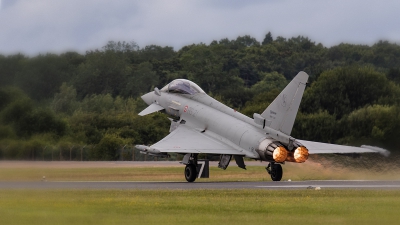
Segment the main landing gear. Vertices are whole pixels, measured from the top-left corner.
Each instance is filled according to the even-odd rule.
[[[188,182],[193,182],[196,180],[197,176],[197,154],[186,154],[182,162],[184,164],[186,164],[184,172],[185,178]]]
[[[265,168],[270,175],[272,180],[275,181],[279,181],[281,180],[283,175],[283,171],[281,165],[273,162],[270,162],[266,168]]]
[[[184,175],[186,180],[189,182],[193,182],[198,178],[209,178],[209,160],[205,159],[198,160],[198,154],[191,153],[193,154],[187,153],[184,157],[181,163],[185,165]]]
[[[187,164],[185,168],[185,179],[189,182],[194,182],[196,180],[197,174],[197,170],[195,165],[193,164]]]

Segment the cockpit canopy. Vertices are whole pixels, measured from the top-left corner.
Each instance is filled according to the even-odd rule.
[[[174,93],[187,94],[192,95],[198,93],[205,93],[198,85],[191,81],[184,79],[178,79],[174,80],[160,90],[162,91]]]

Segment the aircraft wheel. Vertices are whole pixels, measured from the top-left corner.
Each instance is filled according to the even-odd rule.
[[[189,182],[194,182],[196,178],[197,174],[196,166],[192,164],[187,164],[185,168],[185,179]]]
[[[279,181],[281,180],[283,175],[283,171],[281,165],[279,164],[272,164],[271,166],[271,170],[270,175],[272,180],[275,181]]]

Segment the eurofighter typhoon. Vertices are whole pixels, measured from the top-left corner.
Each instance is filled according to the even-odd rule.
[[[387,150],[370,146],[355,147],[315,142],[296,139],[290,135],[309,75],[304,72],[299,72],[294,78],[267,108],[260,114],[254,113],[252,119],[223,104],[206,94],[197,84],[185,79],[178,79],[174,80],[160,90],[157,88],[141,97],[149,106],[138,114],[142,116],[159,111],[163,111],[175,119],[171,119],[170,134],[158,142],[150,146],[136,145],[135,147],[145,154],[168,157],[168,153],[178,153],[184,155],[182,162],[185,166],[185,179],[189,182],[193,182],[204,170],[199,166],[198,154],[202,153],[220,155],[219,168],[227,169],[233,155],[238,166],[245,169],[244,157],[269,162],[266,168],[273,181],[281,181],[283,173],[281,165],[286,162],[301,163],[305,162],[311,154],[326,154],[337,153],[341,154],[356,153],[380,153],[384,155],[390,154]]]

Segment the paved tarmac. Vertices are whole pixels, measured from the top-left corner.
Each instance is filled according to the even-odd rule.
[[[400,181],[361,181],[342,180],[338,181],[292,181],[270,182],[196,182],[192,183],[182,182],[128,182],[124,181],[118,182],[113,181],[101,182],[96,181],[94,182],[80,181],[75,182],[71,181],[61,182],[48,181],[32,182],[10,182],[0,181],[0,190],[11,189],[92,189],[96,190],[107,189],[136,189],[147,190],[151,189],[174,190],[203,189],[273,189],[275,190],[280,189],[284,190],[303,189],[362,189],[385,190],[400,190]]]

